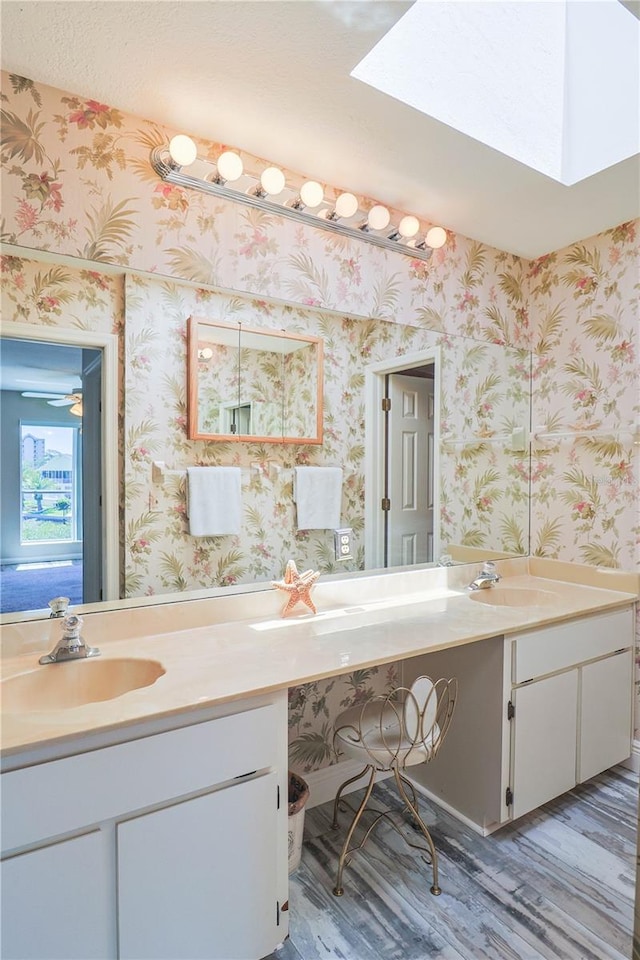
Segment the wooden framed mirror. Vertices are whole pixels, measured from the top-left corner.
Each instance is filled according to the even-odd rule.
[[[218,323],[191,317],[188,326],[188,435],[190,439],[276,443],[321,444],[323,427],[323,345],[321,339],[306,335],[245,327],[242,323],[230,324]]]

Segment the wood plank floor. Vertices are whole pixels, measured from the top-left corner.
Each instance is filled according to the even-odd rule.
[[[332,893],[339,847],[345,830],[332,831],[330,803],[307,811],[302,863],[290,883],[290,937],[273,956],[274,960],[518,960],[627,960],[631,957],[635,875],[638,790],[637,775],[620,767],[601,775],[485,839],[423,798],[419,804],[440,855],[440,897],[430,895],[431,871],[417,850],[411,850],[388,824],[379,824],[364,851],[355,855],[344,875],[344,897],[336,898]],[[376,787],[379,803],[400,808],[391,787],[384,784]],[[343,814],[341,828],[349,817]]]

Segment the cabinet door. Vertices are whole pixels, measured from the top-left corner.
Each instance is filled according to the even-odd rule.
[[[633,662],[631,649],[582,667],[579,782],[583,781],[629,757],[631,752],[632,669]]]
[[[23,958],[55,960],[90,960],[115,956],[115,925],[110,894],[109,855],[106,839],[98,831],[38,849],[2,861],[2,957],[12,960]]]
[[[514,691],[513,699],[515,707],[512,747],[512,765],[513,817],[516,818],[573,787],[576,782],[578,673],[576,669],[521,687]]]
[[[120,960],[244,960],[262,957],[271,952],[278,943],[276,881],[276,832],[277,776],[274,772],[124,822],[117,825]]]

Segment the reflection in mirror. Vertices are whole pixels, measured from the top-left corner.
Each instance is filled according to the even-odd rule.
[[[509,437],[529,421],[530,355],[522,351],[393,321],[359,319],[316,308],[303,308],[210,292],[137,276],[126,279],[126,310],[121,342],[122,421],[119,436],[123,468],[119,486],[122,595],[128,604],[169,602],[228,590],[268,589],[269,580],[278,578],[290,556],[303,568],[321,569],[323,576],[352,576],[381,565],[364,558],[368,523],[364,507],[372,476],[365,464],[365,372],[373,363],[407,371],[407,355],[441,353],[439,468],[432,479],[439,487],[440,510],[434,512],[434,531],[441,545],[430,553],[435,563],[447,552],[455,562],[477,562],[489,556],[528,553],[528,445],[516,451]],[[242,474],[242,533],[236,537],[194,538],[188,535],[185,472],[190,465],[239,466]],[[343,470],[341,525],[353,529],[351,561],[336,560],[333,530],[298,531],[292,485],[294,466],[340,466]],[[186,318],[197,314],[199,318],[190,366],[216,402],[217,379],[212,371],[218,357],[228,354],[227,434],[220,432],[220,408],[211,414],[203,440],[189,438],[185,420]],[[278,442],[269,444],[253,433],[245,403],[273,402],[268,384],[281,381]],[[281,338],[296,350],[268,349],[265,341],[238,343],[239,324],[220,324],[218,317],[249,317],[272,348]],[[313,434],[319,407],[312,402],[319,392],[324,400],[324,439],[322,445],[289,444],[281,439],[290,433]],[[315,381],[304,355],[313,352],[320,337],[329,362]],[[241,378],[244,356],[265,366],[265,377]],[[82,291],[86,282],[79,272],[70,281]],[[160,480],[152,468],[156,460],[166,465]],[[118,559],[118,525],[110,557]],[[86,331],[61,330],[60,334],[86,337]],[[148,321],[162,312],[165,321],[161,327]],[[218,339],[220,329],[232,331],[227,343]],[[62,592],[52,577],[51,597]],[[115,454],[119,446],[115,438],[106,448]],[[295,408],[288,400],[298,397],[302,400]],[[229,432],[235,415],[236,435]],[[35,282],[39,267],[30,268]],[[243,436],[245,443],[228,442]]]
[[[79,331],[49,330],[46,336],[34,326],[7,323],[4,329],[15,334],[1,337],[0,364],[2,455],[0,459],[0,613],[46,608],[54,595],[67,595],[74,605],[117,596],[117,564],[109,557],[117,543],[117,510],[115,485],[116,363],[116,338]],[[112,441],[107,450],[103,442]]]
[[[318,444],[322,443],[322,342],[319,338],[273,331],[249,329],[240,323],[233,325],[215,323],[191,318],[189,322],[188,370],[189,398],[189,435],[190,439],[247,440],[266,442]]]

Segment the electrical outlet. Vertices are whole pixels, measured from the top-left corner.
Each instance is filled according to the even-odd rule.
[[[343,528],[334,530],[334,538],[335,560],[342,561],[353,559],[352,547],[353,541],[353,532],[352,528]]]

